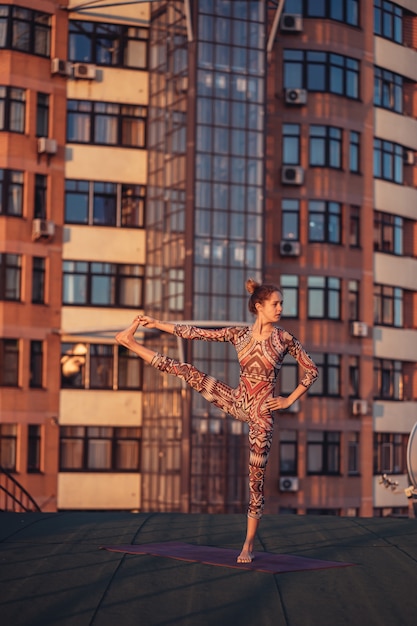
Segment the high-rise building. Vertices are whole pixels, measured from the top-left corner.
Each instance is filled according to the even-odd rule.
[[[142,309],[159,318],[210,326],[251,323],[244,283],[249,276],[281,285],[284,297],[283,325],[300,339],[319,366],[320,378],[293,410],[278,413],[266,483],[266,512],[378,515],[406,511],[406,446],[416,413],[417,389],[415,300],[417,292],[417,7],[414,0],[224,0],[69,3],[23,0],[3,6],[0,15],[0,208],[0,465],[14,475],[43,509],[112,509],[199,512],[244,512],[247,499],[247,430],[175,379],[157,372],[114,343],[113,335]],[[230,345],[180,341],[172,336],[144,331],[137,334],[147,345],[194,363],[198,368],[233,385],[238,377],[237,359]],[[276,392],[287,395],[300,378],[295,362],[287,356]],[[384,472],[400,483],[396,492],[379,485]]]

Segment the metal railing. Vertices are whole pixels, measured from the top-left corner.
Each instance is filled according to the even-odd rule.
[[[16,479],[11,473],[0,465],[0,511],[15,512],[40,512],[41,510],[37,503],[27,491]]]

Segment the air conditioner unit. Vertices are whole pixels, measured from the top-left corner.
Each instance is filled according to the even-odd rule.
[[[279,482],[279,487],[280,491],[290,492],[294,492],[298,491],[299,487],[299,482],[298,477],[293,477],[287,476],[289,477],[280,477]]]
[[[414,165],[415,161],[415,156],[413,151],[411,150],[404,150],[403,156],[403,160],[404,164],[409,165]]]
[[[32,239],[37,240],[41,238],[45,238],[48,239],[53,237],[55,233],[55,225],[53,221],[42,219],[37,218],[33,220],[32,229]]]
[[[294,88],[290,89],[285,89],[285,100],[286,104],[297,105],[305,105],[307,102],[307,90],[299,88]]]
[[[97,74],[96,66],[92,64],[82,63],[75,63],[73,67],[73,74],[74,78],[80,79],[84,79],[93,80],[96,78],[96,72]]]
[[[358,399],[353,399],[352,402],[351,407],[351,411],[352,415],[366,415],[368,411],[368,404],[366,400]]]
[[[57,140],[45,137],[40,137],[38,140],[38,154],[42,154],[55,155],[57,152],[58,147]]]
[[[300,242],[296,241],[292,241],[282,240],[280,243],[280,252],[281,256],[299,256],[301,251]]]
[[[280,25],[281,31],[294,32],[302,32],[303,28],[303,19],[301,15],[297,14],[292,14],[284,13],[281,18],[281,22]]]
[[[51,73],[54,75],[69,76],[71,75],[72,67],[71,63],[70,63],[65,60],[57,58],[53,58],[51,61]]]
[[[351,327],[351,334],[355,337],[367,337],[368,335],[368,326],[365,322],[355,321],[353,321]]]
[[[287,165],[282,167],[282,183],[290,185],[302,185],[304,180],[304,169],[299,166],[289,166]]]

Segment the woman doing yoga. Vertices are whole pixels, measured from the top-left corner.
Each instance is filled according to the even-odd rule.
[[[264,507],[264,477],[271,445],[274,420],[274,411],[288,408],[307,391],[318,375],[318,369],[294,335],[275,325],[281,317],[283,302],[281,289],[273,285],[256,283],[253,279],[247,279],[246,288],[250,295],[248,306],[255,319],[253,325],[220,328],[215,330],[199,328],[194,326],[159,321],[146,315],[137,315],[130,327],[116,335],[117,342],[128,348],[156,369],[179,377],[210,402],[236,419],[249,423],[249,488],[250,496],[247,517],[247,528],[245,541],[237,561],[245,563],[253,560],[254,541]],[[202,372],[192,365],[162,355],[138,343],[134,338],[138,326],[157,329],[187,339],[229,342],[235,347],[240,366],[239,385],[234,388]],[[301,381],[288,397],[274,396],[276,380],[284,358],[287,352],[295,358],[304,371]]]

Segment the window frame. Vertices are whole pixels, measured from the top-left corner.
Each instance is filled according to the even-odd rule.
[[[24,172],[20,170],[15,170],[3,168],[0,168],[0,215],[5,215],[9,217],[23,217],[24,178]],[[12,211],[15,206],[16,208]]]

